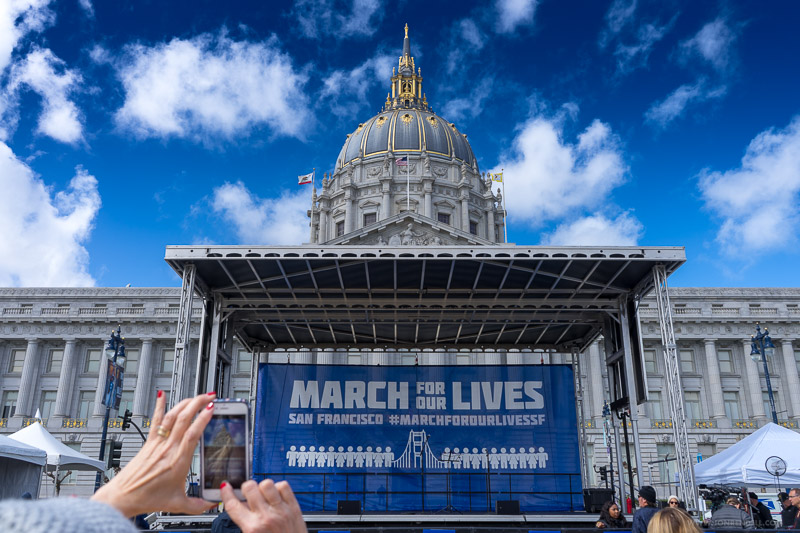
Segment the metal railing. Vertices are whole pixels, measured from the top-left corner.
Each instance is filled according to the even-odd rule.
[[[8,426],[8,419],[6,418],[0,418],[0,428],[7,428]]]
[[[733,427],[739,429],[758,429],[759,425],[758,421],[749,419],[734,419],[731,421]]]
[[[61,428],[86,428],[88,419],[84,418],[63,418]]]
[[[798,429],[798,424],[797,420],[785,419],[778,419],[778,424],[786,428],[794,429]]]
[[[37,418],[23,418],[22,424],[22,428],[27,427],[36,422],[40,422],[42,426],[46,427],[47,425],[47,419]]]
[[[651,419],[651,428],[673,428],[673,421],[670,419]]]
[[[691,425],[693,428],[700,429],[717,428],[717,421],[712,419],[691,419]]]

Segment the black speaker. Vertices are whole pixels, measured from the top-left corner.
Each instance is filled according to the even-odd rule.
[[[519,501],[515,500],[497,500],[496,503],[496,514],[513,515],[517,515],[521,514]]]
[[[361,502],[357,500],[337,500],[337,515],[361,515]]]
[[[613,500],[614,492],[612,489],[598,488],[592,488],[588,489],[583,489],[584,505],[587,513],[596,513],[601,511],[603,505],[608,501]]]

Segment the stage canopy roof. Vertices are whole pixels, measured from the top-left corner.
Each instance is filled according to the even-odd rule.
[[[207,297],[219,297],[223,318],[234,316],[235,332],[246,345],[279,348],[546,348],[585,347],[600,334],[604,318],[618,314],[621,298],[627,294],[644,295],[654,287],[652,268],[661,263],[668,276],[686,261],[684,247],[631,247],[447,246],[411,247],[305,245],[289,247],[255,246],[167,246],[165,260],[181,276],[187,263],[196,265],[196,288]]]

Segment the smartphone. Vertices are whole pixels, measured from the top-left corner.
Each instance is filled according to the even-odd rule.
[[[214,403],[214,413],[211,420],[205,429],[201,441],[201,496],[208,501],[221,501],[220,492],[220,485],[224,481],[231,485],[237,497],[242,500],[241,485],[250,478],[252,454],[249,442],[250,410],[248,402],[242,399],[216,399]]]

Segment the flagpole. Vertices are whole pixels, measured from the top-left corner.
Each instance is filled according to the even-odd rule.
[[[505,205],[506,205],[505,181],[504,173],[504,169],[501,168],[502,184],[503,199],[504,223],[505,242],[508,243],[507,224],[507,213]]]

